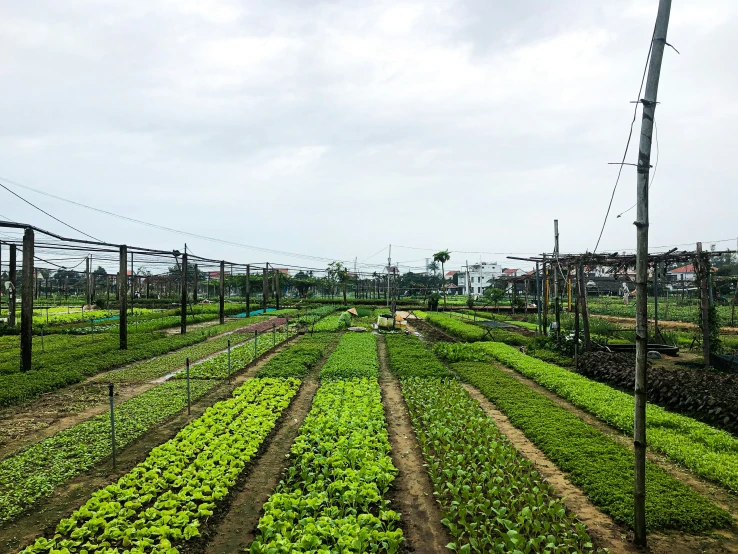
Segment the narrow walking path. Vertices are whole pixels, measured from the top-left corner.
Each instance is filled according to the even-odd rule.
[[[401,514],[401,523],[406,539],[406,545],[410,551],[425,554],[448,553],[446,545],[452,541],[441,521],[442,516],[434,495],[432,486],[424,465],[424,459],[413,430],[407,408],[403,398],[399,381],[389,370],[388,355],[384,337],[380,335],[377,342],[380,367],[379,379],[392,452],[392,460],[398,472],[391,495],[391,502]]]

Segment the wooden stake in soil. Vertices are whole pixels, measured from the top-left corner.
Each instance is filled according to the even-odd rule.
[[[21,327],[20,345],[21,361],[20,369],[24,372],[31,370],[32,360],[32,331],[34,283],[34,231],[30,228],[26,228],[23,235],[22,284]]]
[[[111,429],[111,436],[112,458],[112,465],[114,472],[116,469],[116,452],[115,429],[114,404],[114,386],[113,382],[108,384],[109,392],[110,415]]]
[[[667,32],[671,4],[671,0],[660,0],[651,48],[651,52],[644,98],[638,100],[643,104],[637,175],[637,218],[635,223],[637,231],[636,272],[636,344],[634,438],[635,463],[634,526],[636,544],[645,547],[647,542],[646,527],[646,380],[648,330],[648,290],[647,286],[648,272],[649,190],[650,154],[660,72]]]

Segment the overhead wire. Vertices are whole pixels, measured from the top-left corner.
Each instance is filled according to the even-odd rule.
[[[654,29],[652,35],[640,85],[634,109],[633,117],[630,126],[629,133],[621,163],[619,165],[618,173],[608,206],[599,236],[595,247],[592,253],[596,252],[602,237],[612,205],[614,198],[620,179],[628,152],[632,137],[634,125],[637,117],[638,107],[640,104],[641,96],[647,73],[648,66],[652,51],[653,43],[655,37],[656,27],[654,24]]]
[[[659,153],[658,132],[657,125],[655,117],[653,121],[654,125],[654,133],[656,149],[656,159],[648,188],[650,192],[652,186],[655,179],[659,161]],[[638,203],[634,203],[631,207],[622,212],[615,217],[620,219],[620,217],[634,208]]]
[[[72,229],[85,236],[99,242],[104,242],[99,239],[82,231],[71,225],[54,216],[48,212],[37,206],[16,193],[0,182],[0,187],[4,188],[4,189],[18,198],[29,205],[60,223],[71,229]]]

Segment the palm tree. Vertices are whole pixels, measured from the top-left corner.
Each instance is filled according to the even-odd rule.
[[[447,249],[438,252],[433,255],[433,261],[441,264],[442,282],[442,288],[444,304],[444,312],[446,308],[445,276],[445,263],[450,260],[450,254]]]

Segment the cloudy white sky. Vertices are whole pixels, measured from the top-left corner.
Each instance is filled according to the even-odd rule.
[[[587,0],[496,2],[486,0],[369,2],[365,1],[97,0],[0,0],[0,176],[30,187],[157,224],[252,245],[320,257],[382,263],[386,250],[370,257],[388,243],[422,249],[393,248],[393,259],[414,266],[435,250],[452,249],[452,264],[481,257],[468,251],[534,253],[552,249],[553,218],[560,219],[561,251],[575,252],[594,248],[614,182],[625,142],[656,13],[657,0],[594,2]],[[674,1],[668,38],[681,53],[665,52],[657,114],[659,163],[651,194],[651,245],[668,245],[738,237],[736,170],[738,3],[731,0]],[[13,189],[49,212],[102,240],[168,249],[187,243],[198,254],[238,261],[271,261],[324,267],[324,262],[276,255],[183,237],[105,216],[22,189]],[[632,169],[625,169],[600,249],[619,250],[635,247],[634,210],[616,220],[614,216],[634,204],[636,176]],[[74,233],[0,189],[0,215],[66,234]],[[482,254],[481,258],[513,266],[503,255]],[[717,246],[735,248],[735,240]]]

